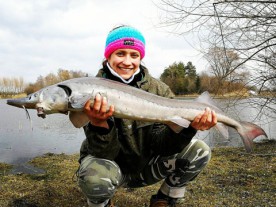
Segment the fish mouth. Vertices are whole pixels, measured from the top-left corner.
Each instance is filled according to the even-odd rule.
[[[42,118],[46,118],[46,115],[44,111],[43,107],[38,107],[37,110],[37,116]]]

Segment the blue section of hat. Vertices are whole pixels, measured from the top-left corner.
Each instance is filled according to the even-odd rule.
[[[121,27],[120,27],[114,30],[109,33],[107,38],[106,41],[106,45],[107,47],[110,43],[115,41],[119,39],[126,38],[134,38],[139,40],[145,44],[145,40],[142,34],[136,29],[132,27],[128,27],[125,26]]]

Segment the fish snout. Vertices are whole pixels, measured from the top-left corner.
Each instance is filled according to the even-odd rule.
[[[42,118],[46,118],[46,113],[44,111],[43,107],[37,107],[37,116]]]

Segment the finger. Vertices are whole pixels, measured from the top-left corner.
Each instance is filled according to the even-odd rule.
[[[201,113],[195,117],[193,121],[194,124],[198,124],[200,121],[203,115],[203,113]]]
[[[213,113],[209,108],[206,121],[207,126],[208,125],[213,125],[213,116],[212,115]]]
[[[84,111],[87,112],[91,110],[90,104],[91,106],[91,100],[89,100],[85,103],[84,107]]]
[[[194,119],[190,125],[195,129],[198,130],[200,130],[199,126],[200,128],[200,125],[199,125],[202,115],[204,114],[202,113],[201,113],[197,115]]]
[[[210,113],[210,108],[207,107],[205,110],[205,111],[202,116],[200,122],[201,125],[205,125],[206,121],[207,123],[208,117],[209,117],[211,112]]]
[[[114,105],[111,105],[107,114],[109,115],[107,116],[112,116],[115,110],[115,109]]]
[[[199,123],[200,123],[205,115],[206,112],[204,111],[200,113],[197,117]]]
[[[103,96],[101,105],[100,109],[100,113],[104,113],[103,114],[107,112],[107,100],[105,96],[104,98]]]
[[[217,123],[217,116],[215,111],[212,111],[212,121],[214,127]]]
[[[95,100],[93,106],[93,110],[97,111],[98,112],[99,112],[102,104],[102,98],[100,94],[98,94],[95,96]]]
[[[203,124],[202,125],[201,130],[208,130],[214,126],[216,125],[217,121],[216,115],[214,111],[209,110],[207,119],[205,123]]]

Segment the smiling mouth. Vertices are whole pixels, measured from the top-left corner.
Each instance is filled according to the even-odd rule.
[[[127,71],[133,70],[133,68],[125,68],[119,67],[120,70]]]

